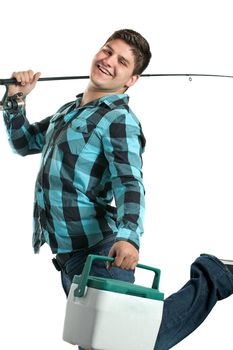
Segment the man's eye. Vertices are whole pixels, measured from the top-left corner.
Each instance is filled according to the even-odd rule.
[[[102,51],[107,54],[110,55],[111,55],[111,50],[104,48],[103,47]]]
[[[127,66],[126,61],[122,60],[120,60],[120,63],[125,66]]]

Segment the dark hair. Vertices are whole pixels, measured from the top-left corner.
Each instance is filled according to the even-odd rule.
[[[116,31],[107,39],[106,43],[113,40],[120,39],[124,41],[129,45],[131,46],[135,59],[135,67],[133,73],[134,74],[139,75],[145,70],[149,63],[152,55],[150,51],[150,47],[149,44],[145,38],[139,33],[133,30],[129,29],[124,29]]]

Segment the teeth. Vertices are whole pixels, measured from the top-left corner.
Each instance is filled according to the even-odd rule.
[[[107,70],[100,65],[98,65],[99,70],[105,74],[107,75],[111,75],[108,70]]]

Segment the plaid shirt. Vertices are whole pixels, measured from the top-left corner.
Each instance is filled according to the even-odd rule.
[[[66,104],[59,109],[56,114],[37,123],[29,124],[24,108],[13,113],[5,111],[4,118],[11,145],[16,152],[22,156],[42,152],[41,165],[35,187],[34,220],[33,246],[35,252],[39,252],[40,247],[45,241],[49,244],[53,253],[65,253],[93,246],[110,234],[116,234],[116,240],[126,240],[139,248],[139,238],[143,231],[144,205],[144,189],[142,179],[142,161],[141,156],[145,145],[145,141],[140,124],[128,105],[128,96],[124,94],[106,96],[80,107],[81,95],[78,95],[76,100]]]

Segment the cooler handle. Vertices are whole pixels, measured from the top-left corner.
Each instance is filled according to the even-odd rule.
[[[79,283],[77,288],[75,291],[75,296],[77,297],[81,297],[84,295],[86,286],[88,281],[88,279],[93,261],[94,260],[98,259],[99,260],[110,261],[114,261],[114,258],[109,257],[105,256],[94,255],[90,254],[87,258],[82,274],[80,277],[80,283]],[[152,285],[152,289],[158,289],[159,285],[160,277],[161,272],[160,269],[141,264],[137,264],[136,267],[145,269],[153,271],[155,274]]]

